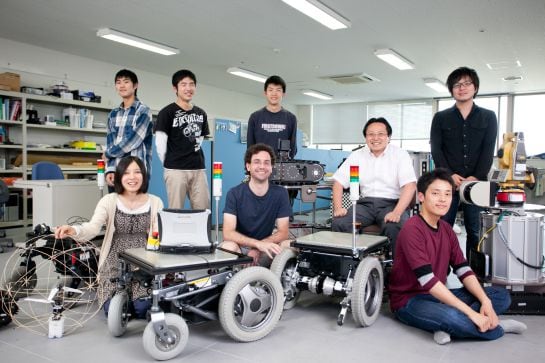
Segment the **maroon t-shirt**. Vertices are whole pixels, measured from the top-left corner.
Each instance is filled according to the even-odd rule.
[[[427,294],[432,287],[439,281],[445,284],[450,265],[461,281],[467,277],[474,274],[470,268],[460,248],[457,237],[452,228],[447,222],[440,220],[436,229],[430,226],[421,216],[417,215],[412,217],[405,223],[398,236],[396,244],[395,257],[389,283],[390,301],[391,310],[395,311],[405,306],[409,299],[419,294]]]

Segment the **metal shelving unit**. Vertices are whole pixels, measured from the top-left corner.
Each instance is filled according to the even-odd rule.
[[[63,109],[69,107],[79,109],[84,108],[90,110],[94,115],[94,122],[107,123],[107,117],[111,107],[96,103],[62,99],[51,96],[46,96],[4,91],[0,91],[0,98],[21,101],[21,117],[16,121],[12,120],[0,119],[0,124],[5,130],[12,144],[0,143],[0,155],[5,161],[5,168],[0,168],[0,177],[10,178],[17,177],[27,180],[31,178],[31,164],[28,157],[40,156],[49,154],[67,159],[71,156],[82,157],[93,155],[98,159],[103,152],[101,148],[96,150],[83,150],[65,147],[69,141],[78,140],[92,141],[99,145],[105,145],[107,130],[103,128],[78,128],[26,123],[26,110],[32,109],[37,111],[40,119],[50,114],[55,120],[62,119]],[[30,225],[32,221],[28,214],[28,203],[29,197],[26,189],[15,188],[11,187],[14,192],[22,196],[22,219],[15,221],[0,221],[0,228]],[[96,174],[96,165],[75,165],[58,163],[66,176],[85,175]],[[9,161],[20,155],[20,165],[15,166]],[[47,142],[48,147],[42,146],[42,142]]]

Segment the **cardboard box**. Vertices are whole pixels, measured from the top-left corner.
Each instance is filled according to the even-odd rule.
[[[7,87],[9,91],[19,92],[20,90],[20,75],[15,73],[6,72],[4,73],[0,73],[0,85],[3,86]]]

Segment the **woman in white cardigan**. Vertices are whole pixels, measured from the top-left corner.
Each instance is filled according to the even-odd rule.
[[[100,200],[90,221],[81,225],[70,226],[64,225],[56,228],[55,233],[56,238],[63,238],[70,237],[77,241],[89,241],[101,232],[102,226],[106,226],[104,237],[100,252],[98,267],[100,287],[98,294],[98,298],[101,305],[110,298],[115,289],[115,284],[110,282],[110,278],[118,276],[118,253],[128,248],[145,247],[147,240],[154,232],[158,231],[157,214],[163,207],[161,199],[148,193],[148,176],[144,164],[138,157],[128,156],[120,161],[115,171],[114,182],[115,193],[108,194]],[[133,288],[134,299],[141,295],[147,294],[144,288]]]

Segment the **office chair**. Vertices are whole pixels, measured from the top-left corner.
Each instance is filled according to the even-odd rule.
[[[46,161],[41,161],[32,165],[32,180],[51,180],[64,179],[64,176],[60,167],[56,164],[52,162]]]
[[[4,181],[0,179],[0,218],[2,218],[4,214],[5,207],[5,203],[9,200],[9,190],[7,186]],[[13,247],[14,243],[13,244],[13,239],[9,238],[0,238],[0,253],[4,253],[4,247]],[[0,233],[3,234],[2,237],[5,237],[5,231],[0,229]]]

